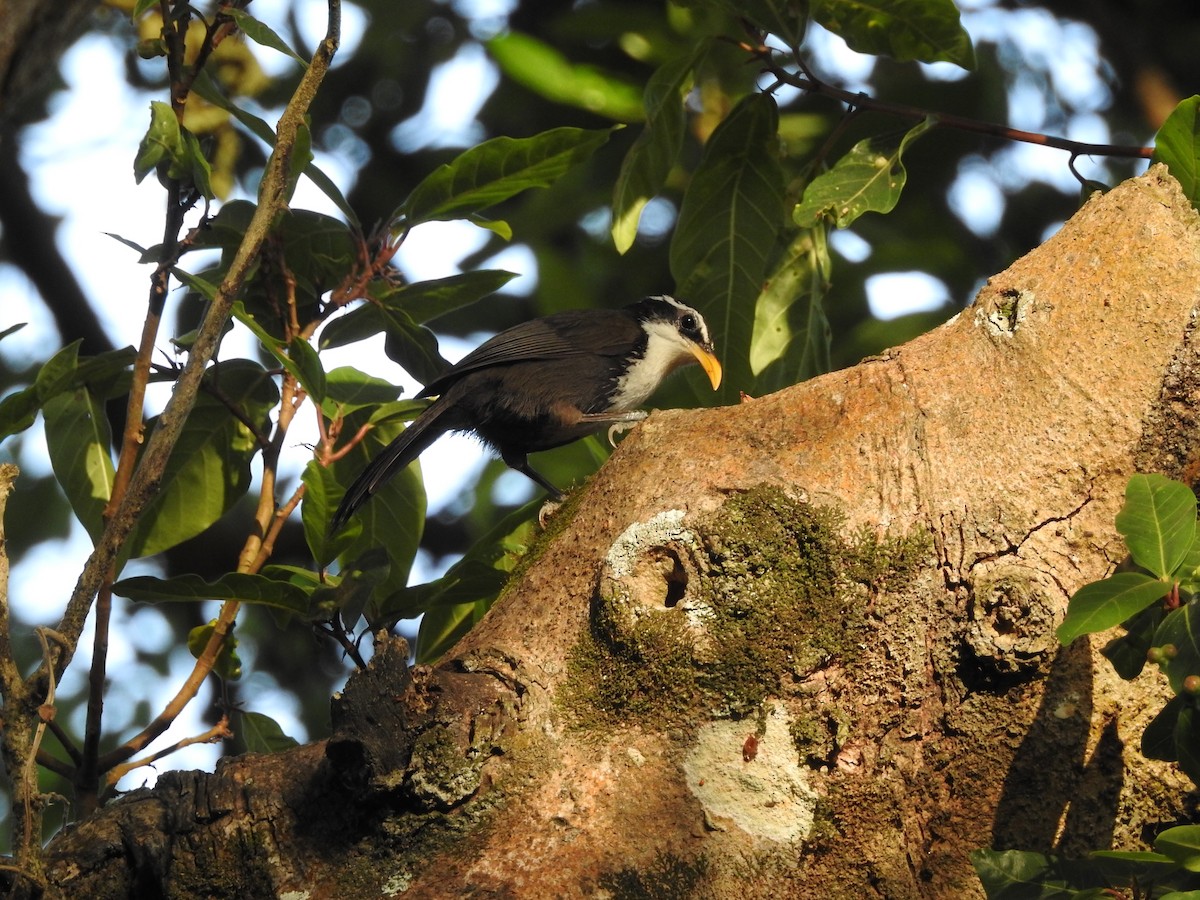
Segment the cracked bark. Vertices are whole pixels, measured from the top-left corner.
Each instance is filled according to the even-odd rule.
[[[214,774],[172,773],[115,803],[51,843],[53,889],[70,896],[309,896],[313,897],[610,896],[961,898],[979,895],[966,853],[985,845],[1077,853],[1114,843],[1127,849],[1181,815],[1188,784],[1167,765],[1140,758],[1137,738],[1165,697],[1154,676],[1126,685],[1085,640],[1063,650],[1052,635],[1072,590],[1105,574],[1124,554],[1112,524],[1129,474],[1148,469],[1193,478],[1197,459],[1195,318],[1200,291],[1200,219],[1162,169],[1092,199],[1054,238],[987,283],[973,306],[930,334],[863,364],[730,409],[654,414],[559,516],[569,518],[483,621],[438,668],[403,671],[403,648],[390,642],[335,702],[335,733],[328,742],[269,757],[227,759]],[[906,537],[874,571],[864,560],[889,537]],[[809,513],[815,506],[838,511],[837,538]],[[620,676],[635,686],[623,705],[602,689]],[[737,631],[767,609],[769,631]],[[755,672],[730,664],[737,640]],[[833,560],[833,581],[808,577]],[[656,684],[638,676],[669,672],[676,681]],[[729,630],[706,630],[732,608]],[[598,682],[582,674],[603,659]],[[799,625],[810,604],[820,617]]]

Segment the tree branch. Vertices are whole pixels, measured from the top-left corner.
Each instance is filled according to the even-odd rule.
[[[881,112],[912,120],[920,120],[932,115],[938,126],[990,136],[1010,141],[1030,143],[1068,151],[1074,156],[1085,155],[1151,159],[1154,147],[1087,143],[1045,134],[1020,130],[1003,125],[952,114],[935,112],[915,106],[877,99],[866,94],[848,91],[823,82],[802,67],[802,74],[791,71],[778,62],[774,51],[764,45],[754,46],[743,42],[738,45],[760,61],[778,82],[812,94],[829,97],[855,108]]]

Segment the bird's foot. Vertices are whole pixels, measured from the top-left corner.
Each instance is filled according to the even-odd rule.
[[[611,446],[615,448],[616,444],[616,436],[630,430],[646,418],[649,414],[643,411],[639,411],[635,419],[632,414],[628,414],[631,418],[613,423],[609,428],[607,434],[608,441]]]
[[[560,494],[557,499],[550,499],[544,502],[538,513],[538,519],[539,527],[545,530],[549,520],[562,506],[566,499]]]

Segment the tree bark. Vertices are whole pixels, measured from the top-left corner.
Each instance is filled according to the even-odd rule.
[[[79,896],[333,896],[957,898],[981,895],[967,853],[989,845],[1076,854],[1111,845],[1129,849],[1184,814],[1189,783],[1170,766],[1140,757],[1139,735],[1167,696],[1157,674],[1124,683],[1085,640],[1063,649],[1053,635],[1073,590],[1106,574],[1125,554],[1113,525],[1128,476],[1142,470],[1193,478],[1197,457],[1195,320],[1200,292],[1200,219],[1162,167],[1090,200],[1056,236],[985,285],[974,305],[931,333],[877,358],[734,408],[656,414],[632,433],[601,472],[569,501],[486,619],[439,666],[405,670],[403,642],[389,639],[335,701],[332,738],[283,754],[225,759],[214,774],[166,773],[153,789],[130,793],[51,843],[52,894]]]

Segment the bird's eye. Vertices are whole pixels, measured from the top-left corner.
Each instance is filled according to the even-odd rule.
[[[690,314],[686,314],[680,320],[682,328],[686,330],[695,330],[697,327],[697,322],[696,317]]]

